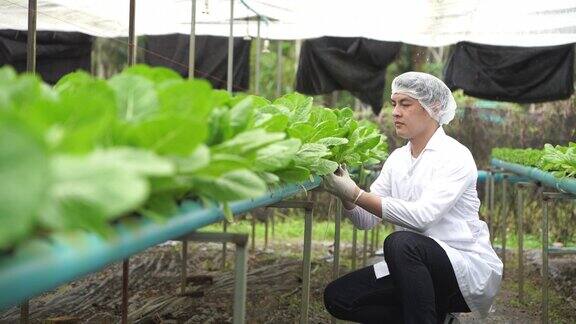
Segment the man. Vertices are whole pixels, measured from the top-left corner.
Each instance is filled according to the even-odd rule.
[[[381,173],[368,192],[361,190],[349,176],[344,166],[335,173],[324,178],[324,188],[341,199],[345,213],[359,229],[369,229],[383,220],[394,224],[397,230],[387,237],[384,243],[384,262],[352,272],[329,284],[324,291],[325,306],[332,315],[341,319],[365,323],[442,323],[448,312],[475,312],[485,318],[499,288],[502,274],[502,264],[490,244],[488,228],[477,216],[480,204],[476,189],[477,169],[470,151],[460,143],[445,134],[442,127],[453,119],[456,107],[452,93],[442,81],[431,75],[417,72],[409,72],[396,77],[392,84],[393,121],[397,135],[408,140],[408,144],[395,150],[384,163]]]

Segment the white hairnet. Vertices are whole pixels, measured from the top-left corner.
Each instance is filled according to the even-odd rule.
[[[392,83],[392,94],[397,93],[404,94],[416,99],[429,114],[434,119],[441,125],[449,123],[454,117],[457,105],[450,90],[443,81],[432,75],[420,72],[406,72],[396,77]]]

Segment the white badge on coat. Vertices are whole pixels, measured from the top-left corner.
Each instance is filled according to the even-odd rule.
[[[390,274],[387,264],[385,261],[382,261],[375,264],[374,263],[374,267],[375,275],[377,279],[381,278]]]

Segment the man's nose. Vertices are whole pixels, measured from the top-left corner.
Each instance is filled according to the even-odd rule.
[[[392,113],[393,117],[400,117],[401,113],[400,115],[400,111],[397,106],[394,106]]]

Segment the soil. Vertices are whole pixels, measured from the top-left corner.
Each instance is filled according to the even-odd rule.
[[[163,245],[156,246],[134,256],[130,259],[129,306],[129,321],[135,323],[232,323],[234,247],[228,244],[227,269],[220,269],[222,258],[222,244],[190,243],[187,266],[188,276],[186,294],[180,294],[180,278],[181,256],[179,243],[169,242]],[[258,250],[250,255],[248,262],[248,300],[246,310],[246,323],[297,323],[300,315],[301,285],[301,243],[275,242],[270,250]],[[122,264],[117,263],[37,297],[30,301],[30,315],[33,323],[118,323],[121,317]],[[510,265],[495,305],[495,312],[486,320],[475,319],[471,314],[459,314],[460,323],[539,323],[539,304],[530,303],[522,304],[517,302],[515,265]],[[332,261],[330,243],[314,242],[309,319],[309,323],[330,323],[330,317],[323,307],[322,298],[323,287],[331,280]],[[559,257],[553,257],[550,262],[552,273],[563,274],[552,278],[553,285],[561,295],[572,296],[576,288],[572,286],[575,278],[568,276],[576,267],[576,260],[569,262]],[[15,307],[0,313],[0,323],[18,323],[20,310]],[[537,254],[533,257],[527,257],[528,280],[538,282]],[[569,322],[576,317],[576,306],[568,300],[560,311],[568,314],[560,322]],[[344,245],[344,256],[349,256],[349,245]],[[342,265],[341,274],[348,270]],[[558,279],[569,284],[558,284]],[[511,253],[508,260],[515,258]]]

